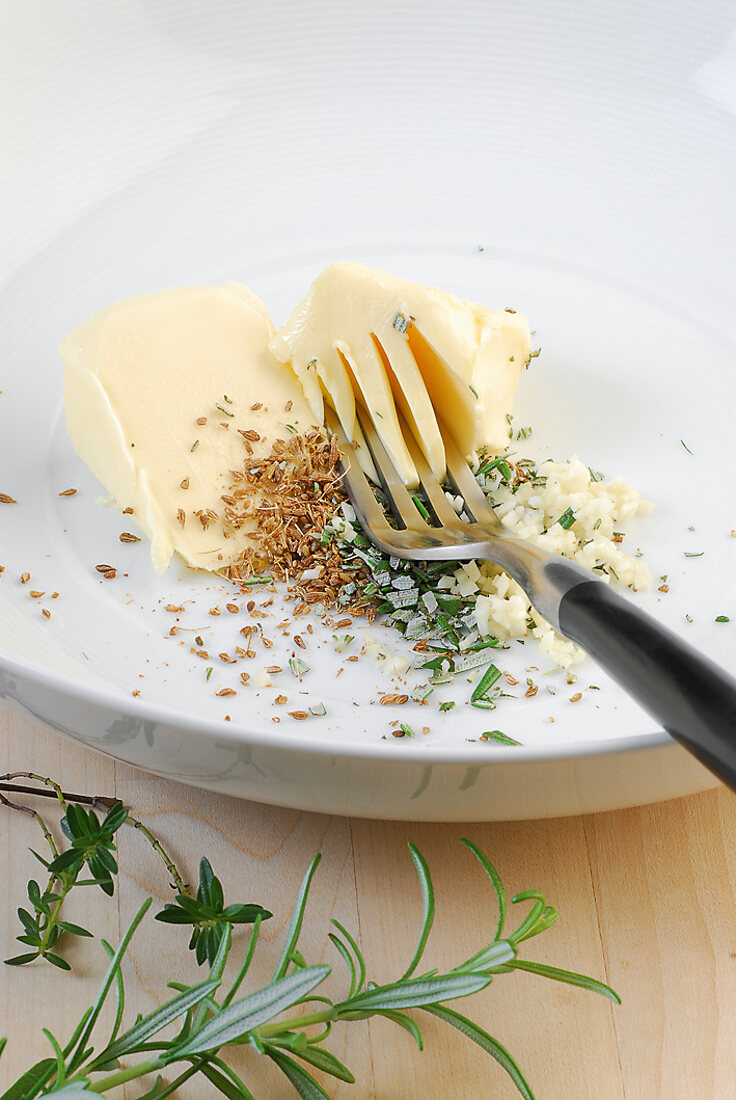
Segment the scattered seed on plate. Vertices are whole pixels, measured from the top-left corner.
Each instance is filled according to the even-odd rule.
[[[25,584],[29,582],[30,578],[30,572],[24,571],[20,576],[20,580],[21,584]]]
[[[75,495],[77,492],[77,488],[68,488],[58,493],[58,497],[67,497]]]
[[[142,541],[139,537],[134,534],[130,532],[122,532],[119,536],[119,541],[122,543],[136,543]]]
[[[235,690],[231,688],[221,688],[215,692],[215,696],[233,696],[237,694]]]
[[[96,571],[102,575],[106,579],[114,579],[116,575],[116,569],[108,564],[99,564],[95,566]]]
[[[309,713],[306,711],[293,711],[288,713],[291,718],[298,720],[303,720],[309,718]]]

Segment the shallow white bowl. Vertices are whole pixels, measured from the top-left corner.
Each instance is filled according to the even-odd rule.
[[[47,5],[43,20],[19,7],[12,15],[0,77],[14,110],[3,146],[10,191],[0,269],[0,321],[4,351],[0,400],[0,489],[19,501],[0,509],[0,698],[92,747],[150,771],[265,802],[354,815],[435,820],[526,818],[603,810],[704,790],[716,781],[662,733],[589,661],[578,668],[575,688],[551,674],[533,643],[502,651],[501,667],[554,687],[530,699],[505,699],[492,715],[469,708],[460,689],[452,713],[410,703],[398,716],[418,731],[414,739],[391,737],[392,709],[372,705],[397,687],[369,657],[339,670],[329,631],[315,629],[303,682],[274,677],[274,687],[214,696],[236,674],[219,662],[209,682],[185,631],[205,628],[212,653],[232,647],[237,620],[205,613],[227,597],[222,585],[178,571],[153,576],[144,543],[120,546],[121,516],[98,503],[102,490],[70,449],[61,413],[62,375],[54,347],[65,332],[112,299],[167,286],[240,279],[264,298],[278,324],[324,264],[339,258],[356,260],[502,308],[509,305],[527,312],[543,350],[519,388],[516,422],[535,426],[527,450],[538,457],[580,455],[589,465],[632,482],[655,506],[629,537],[670,590],[637,595],[642,605],[725,665],[736,665],[736,505],[730,472],[733,462],[734,172],[735,42],[730,5],[541,4],[411,3],[276,5]],[[279,690],[298,706],[324,700],[326,717],[292,722],[272,702]],[[523,742],[511,748],[475,740],[490,725]],[[275,651],[252,664],[287,663],[290,640],[278,637]],[[115,581],[103,580],[93,567],[105,561],[119,568]],[[186,602],[178,634],[165,604]]]

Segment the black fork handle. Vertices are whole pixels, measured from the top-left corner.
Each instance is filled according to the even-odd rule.
[[[581,646],[664,727],[667,732],[732,789],[736,791],[736,679],[603,583],[592,580],[576,584],[561,598],[558,615],[560,631]]]

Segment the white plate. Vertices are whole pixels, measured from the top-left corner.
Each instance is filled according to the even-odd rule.
[[[302,656],[311,668],[300,683],[287,670],[293,644],[268,619],[275,648],[233,667],[216,656],[233,650],[247,613],[208,615],[230,599],[222,584],[172,568],[162,579],[151,573],[146,542],[122,546],[117,535],[133,526],[99,501],[102,491],[70,449],[61,413],[62,374],[54,346],[66,331],[113,298],[170,285],[239,279],[255,289],[280,323],[325,263],[348,257],[498,307],[513,306],[528,313],[543,353],[521,380],[516,422],[535,426],[526,448],[537,457],[579,455],[592,466],[631,481],[655,506],[626,542],[642,548],[655,578],[667,574],[669,591],[638,594],[639,603],[725,665],[736,665],[736,503],[732,486],[734,373],[728,321],[734,312],[733,119],[736,97],[723,8],[674,6],[659,23],[626,4],[595,15],[583,4],[496,6],[492,14],[470,3],[435,9],[416,4],[218,5],[217,16],[176,4],[48,7],[43,23],[18,9],[1,69],[18,110],[9,140],[12,226],[8,226],[0,304],[4,351],[0,405],[0,489],[19,500],[0,511],[0,696],[86,744],[151,771],[266,802],[364,816],[467,820],[544,816],[613,808],[704,789],[715,781],[668,738],[589,661],[578,667],[575,686],[553,673],[533,642],[501,652],[499,667],[540,682],[536,698],[506,699],[490,714],[467,706],[468,684],[397,709],[378,705],[381,694],[401,690],[368,655],[353,664],[333,654],[332,632],[316,625]],[[281,665],[271,688],[239,687],[239,670]],[[470,740],[496,727],[523,743],[511,748]],[[287,716],[321,700],[328,714],[300,722]],[[389,723],[399,717],[418,732],[414,739],[394,739]],[[198,631],[214,659],[204,662],[189,651]],[[175,637],[166,604],[185,605]],[[115,581],[99,577],[99,562],[117,567]],[[452,713],[437,712],[442,696],[458,701]]]

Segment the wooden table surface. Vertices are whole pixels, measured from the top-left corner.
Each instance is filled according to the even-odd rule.
[[[497,824],[435,825],[339,819],[242,802],[151,777],[87,751],[9,712],[0,712],[0,771],[31,770],[53,776],[72,791],[116,795],[155,831],[185,873],[194,879],[200,854],[207,854],[225,885],[226,899],[259,901],[275,913],[264,927],[259,976],[272,967],[299,882],[314,851],[322,851],[301,945],[309,962],[336,961],[326,933],[333,914],[359,935],[373,977],[379,981],[399,976],[413,951],[420,912],[419,892],[405,847],[410,838],[420,846],[434,874],[438,913],[427,957],[428,965],[452,965],[491,938],[495,911],[487,882],[457,838],[468,834],[494,859],[510,891],[538,887],[561,912],[559,924],[529,945],[528,957],[585,972],[610,982],[624,999],[620,1008],[590,993],[518,972],[498,977],[489,988],[466,1003],[468,1013],[516,1054],[539,1100],[725,1100],[736,1097],[736,800],[726,790],[620,812],[548,821]],[[426,1016],[424,1053],[418,1053],[409,1035],[385,1021],[336,1026],[330,1038],[332,1049],[355,1071],[357,1085],[329,1084],[334,1098],[401,1100],[438,1097],[505,1100],[518,1094],[497,1065],[461,1035]],[[10,1038],[0,1066],[0,1084],[6,1084],[33,1060],[48,1053],[40,1028],[48,1026],[62,1036],[89,1003],[105,965],[98,942],[86,940],[67,951],[75,969],[68,975],[43,964],[1,970],[0,1032]],[[119,842],[120,884],[112,900],[96,889],[80,890],[70,899],[68,919],[77,919],[113,942],[147,894],[164,901],[169,887],[163,867],[139,834],[124,828]],[[126,970],[129,1009],[149,1010],[164,997],[167,980],[193,978],[182,929],[146,920],[133,941]],[[18,951],[16,907],[24,903],[26,882],[38,868],[27,849],[41,836],[33,819],[0,807],[0,949],[3,958]],[[297,1095],[263,1057],[247,1050],[251,1087],[258,1100],[279,1100]],[[184,1098],[212,1096],[205,1083],[179,1091]],[[143,1091],[139,1081],[126,1095],[133,1099]]]

